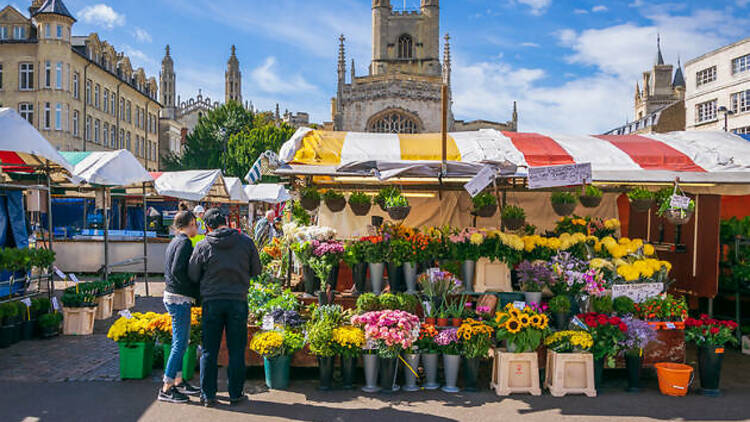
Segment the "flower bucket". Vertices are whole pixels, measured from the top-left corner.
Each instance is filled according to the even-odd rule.
[[[443,392],[456,393],[460,391],[456,384],[462,359],[460,355],[450,355],[444,354],[443,358],[445,381],[446,384],[441,388]]]
[[[397,391],[401,388],[396,383],[398,364],[398,358],[379,358],[380,363],[379,374],[379,382],[380,392],[387,393],[392,393]]]
[[[305,265],[303,268],[303,277],[305,289],[305,294],[312,296],[314,295],[316,291],[320,289],[320,280],[310,266]]]
[[[653,364],[657,372],[659,387],[662,394],[672,396],[684,396],[687,394],[689,385],[693,382],[693,369],[691,366],[675,363],[663,362]]]
[[[378,373],[379,369],[379,357],[375,354],[364,354],[363,357],[366,385],[362,387],[362,391],[370,393],[378,392],[380,389],[377,384]]]
[[[414,294],[416,293],[417,267],[416,263],[411,262],[403,263],[404,281],[405,279],[406,289],[407,293]]]
[[[420,358],[420,354],[405,354],[404,359],[408,366],[404,364],[404,377],[405,381],[404,383],[403,390],[407,392],[413,392],[421,390],[417,384],[417,375],[415,375],[415,371],[417,374]]]
[[[462,262],[461,271],[462,280],[466,292],[473,292],[473,284],[476,266],[476,261],[470,260],[465,260]]]
[[[641,392],[641,384],[640,377],[641,379],[642,356],[638,354],[630,353],[626,353],[625,356],[626,363],[626,367],[628,374],[628,385],[626,389],[627,392]]]
[[[373,293],[379,295],[383,288],[384,270],[385,264],[381,262],[382,263],[369,263],[369,268],[371,284]]]
[[[395,294],[395,293],[404,291],[405,287],[403,265],[398,265],[393,262],[388,262],[387,265],[388,281],[390,288],[390,292]]]
[[[342,383],[341,388],[347,390],[353,389],[354,379],[354,373],[357,366],[357,357],[352,357],[340,356],[341,364],[341,369]]]
[[[318,389],[324,391],[329,391],[332,387],[333,373],[333,369],[334,357],[318,357],[319,371],[319,381],[320,381]]]
[[[192,344],[188,346],[183,357],[182,373],[183,379],[189,381],[193,379],[195,372],[196,365],[197,359],[197,346]],[[162,344],[163,349],[165,364],[166,368],[166,363],[171,353],[171,344]]]
[[[271,389],[282,390],[288,388],[290,375],[290,368],[291,356],[280,356],[272,358],[264,357],[264,362],[265,384]]]
[[[438,367],[438,362],[439,354],[435,353],[431,353],[427,354],[422,354],[422,360],[424,369],[425,377],[425,381],[423,387],[427,390],[434,390],[439,388],[441,386],[437,383]]]
[[[699,372],[701,388],[700,393],[705,396],[716,397],[720,395],[720,390],[719,388],[722,363],[724,352],[724,346],[708,345],[704,345],[699,348],[698,358],[699,362]]]
[[[365,292],[365,288],[367,275],[367,271],[368,267],[367,263],[360,262],[353,265],[352,272],[352,276],[354,283],[355,290],[356,294],[360,294]]]
[[[134,343],[128,344],[123,342],[119,344],[120,370],[120,375],[121,379],[143,379],[149,376],[152,372],[153,360],[153,343]]]
[[[463,362],[464,386],[464,390],[468,392],[475,392],[479,391],[479,384],[478,384],[480,364],[480,358],[468,358],[464,357]]]
[[[524,295],[526,303],[530,305],[532,303],[536,304],[537,305],[541,305],[542,299],[542,292],[524,292]]]

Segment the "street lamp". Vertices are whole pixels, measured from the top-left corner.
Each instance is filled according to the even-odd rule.
[[[727,132],[728,130],[728,117],[729,115],[733,115],[734,113],[733,111],[724,106],[720,106],[717,111],[724,114],[724,131]]]

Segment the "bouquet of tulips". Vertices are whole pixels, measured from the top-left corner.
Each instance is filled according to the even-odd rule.
[[[396,358],[402,351],[411,349],[419,336],[420,322],[418,317],[407,312],[396,310],[383,310],[381,311],[373,311],[360,315],[356,315],[351,318],[352,325],[363,328],[367,342],[375,347],[379,356],[385,358]]]

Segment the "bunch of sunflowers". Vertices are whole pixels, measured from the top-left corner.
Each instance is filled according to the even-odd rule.
[[[559,353],[579,353],[589,351],[593,345],[593,338],[588,332],[584,331],[565,330],[556,332],[549,336],[545,340],[545,345],[550,349]]]
[[[517,308],[513,304],[509,304],[501,311],[496,313],[495,321],[497,325],[497,339],[506,340],[509,351],[517,353],[523,353],[536,350],[541,343],[542,339],[548,330],[549,322],[548,316],[543,313],[537,311],[531,307],[525,306],[522,310]]]
[[[462,344],[462,354],[468,358],[481,358],[486,357],[491,346],[492,342],[492,336],[494,332],[493,328],[484,322],[469,318],[465,320],[458,329],[457,335]]]

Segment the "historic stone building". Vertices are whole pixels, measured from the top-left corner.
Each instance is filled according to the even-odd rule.
[[[0,10],[0,105],[14,108],[40,131],[42,135],[60,150],[73,151],[129,149],[148,170],[159,169],[159,148],[158,123],[161,107],[157,94],[158,88],[155,78],[147,76],[142,68],[133,69],[129,58],[94,33],[84,36],[71,35],[76,20],[61,0],[32,0],[28,18],[11,5]]]
[[[348,82],[344,35],[339,38],[338,81],[336,97],[332,99],[332,123],[325,126],[344,131],[407,133],[440,132],[442,123],[442,85],[448,86],[448,129],[454,131],[488,128],[515,131],[517,127],[517,112],[511,121],[500,123],[485,121],[455,121],[451,109],[451,65],[449,35],[445,35],[442,64],[440,58],[440,11],[439,0],[422,0],[419,11],[395,11],[389,0],[372,0],[372,56],[368,76],[356,76],[353,60]]]
[[[685,97],[686,85],[679,59],[676,71],[671,64],[665,64],[660,46],[660,41],[657,36],[657,52],[654,67],[649,71],[643,72],[642,79],[643,89],[636,81],[634,101],[635,120],[624,125],[611,130],[606,134],[655,133],[662,133],[685,130]]]

